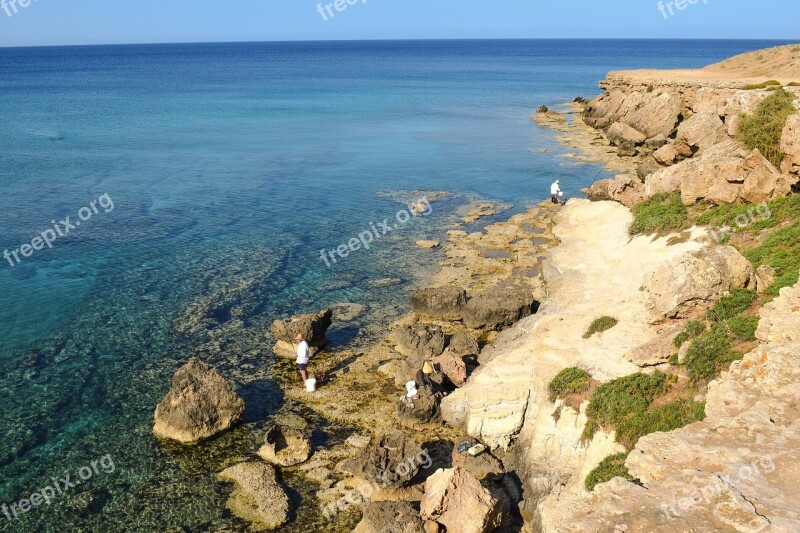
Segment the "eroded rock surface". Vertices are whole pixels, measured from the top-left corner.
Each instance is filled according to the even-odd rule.
[[[503,521],[502,507],[499,500],[493,496],[489,490],[481,486],[480,482],[465,469],[456,468],[454,469],[441,469],[428,478],[425,484],[425,494],[420,504],[422,518],[427,521],[433,521],[445,527],[448,533],[488,533],[495,530]]]
[[[284,490],[277,481],[274,467],[260,462],[252,461],[237,464],[224,470],[218,474],[218,479],[222,481],[233,482],[236,486],[226,505],[235,515],[242,519],[252,523],[253,530],[258,531],[275,529],[288,522],[289,508],[289,500]]]

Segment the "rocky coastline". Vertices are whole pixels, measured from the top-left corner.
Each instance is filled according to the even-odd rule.
[[[386,337],[370,348],[325,351],[325,333],[349,307],[274,322],[272,331],[277,353],[290,351],[290,336],[303,331],[318,349],[318,389],[312,394],[299,386],[286,359],[286,380],[279,380],[286,398],[356,429],[344,443],[313,448],[307,422],[285,418],[267,430],[259,461],[241,461],[220,473],[220,479],[236,484],[228,507],[256,530],[273,529],[289,521],[288,501],[274,469],[317,483],[316,497],[326,530],[424,532],[553,531],[759,531],[800,529],[800,512],[793,501],[798,488],[797,357],[800,352],[800,304],[797,281],[778,287],[782,273],[753,262],[748,250],[796,220],[793,211],[761,237],[736,235],[722,243],[708,226],[694,222],[718,206],[778,202],[790,196],[800,182],[800,111],[787,119],[780,141],[781,161],[739,143],[742,114],[753,113],[775,90],[756,88],[772,76],[750,74],[737,57],[702,74],[641,71],[609,74],[597,99],[572,102],[565,112],[542,110],[533,117],[539,125],[557,130],[579,160],[601,162],[618,177],[593,184],[587,191],[588,200],[572,199],[563,207],[546,203],[475,232],[465,231],[476,219],[496,212],[491,205],[476,205],[444,243],[429,240],[418,245],[432,252],[442,244],[443,260],[428,287],[411,293],[412,312],[392,324]],[[667,377],[662,397],[649,397],[644,413],[675,405],[702,406],[702,415],[625,441],[613,423],[598,423],[595,408],[599,389],[632,376]],[[159,412],[182,413],[203,431],[180,427],[180,440],[187,442],[226,429],[241,412],[237,399],[216,374],[204,379],[227,396],[222,410],[199,380],[188,379],[184,368],[156,414],[157,435],[170,438]],[[741,294],[753,295],[736,319],[758,323],[752,337],[735,339],[738,356],[698,381],[691,366],[695,341],[677,342],[698,323],[713,334],[727,324],[710,315],[727,298]],[[653,232],[631,232],[637,217],[630,209],[662,194],[676,194],[688,215],[683,227]],[[552,390],[555,379],[570,368],[587,374],[586,387],[561,397]],[[588,487],[586,480],[611,457],[621,457],[620,472]],[[800,98],[790,67],[771,66],[785,92]],[[414,381],[418,394],[404,399],[408,381]],[[195,370],[207,376],[209,369],[192,361]]]

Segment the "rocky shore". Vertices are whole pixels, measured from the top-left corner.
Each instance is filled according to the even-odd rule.
[[[315,370],[319,388],[312,394],[297,384],[290,359],[283,365],[291,378],[281,381],[286,398],[356,430],[343,443],[314,447],[307,422],[285,417],[268,428],[257,459],[242,460],[220,473],[220,480],[236,484],[227,507],[258,530],[275,528],[290,520],[291,511],[277,471],[314,482],[325,529],[338,531],[350,524],[359,532],[618,531],[791,531],[800,529],[800,512],[796,506],[798,450],[796,405],[800,399],[796,360],[800,351],[800,286],[777,267],[758,263],[751,251],[800,219],[800,213],[775,202],[775,225],[763,224],[763,234],[736,235],[723,241],[698,219],[724,206],[786,201],[800,182],[800,112],[787,118],[780,134],[781,159],[744,146],[739,135],[743,114],[752,113],[776,91],[758,87],[776,77],[791,101],[800,91],[792,82],[800,50],[764,51],[771,67],[764,76],[747,70],[749,62],[738,57],[704,71],[611,73],[601,86],[607,91],[593,100],[574,102],[566,113],[542,109],[534,118],[540,125],[556,129],[583,160],[601,162],[620,175],[591,185],[588,200],[572,199],[563,208],[548,203],[471,233],[469,224],[496,211],[492,205],[474,205],[445,243],[426,239],[417,244],[433,255],[443,243],[440,269],[427,288],[410,293],[412,312],[394,323],[382,340],[370,348],[325,351],[327,328],[336,328],[338,316],[359,311],[347,307],[276,321],[270,330],[276,353],[290,352],[289,340],[300,331],[319,349]],[[194,360],[177,374],[171,391],[156,411],[156,435],[190,443],[227,428],[241,416],[240,401],[213,370]],[[634,207],[660,201],[663,195],[678,195],[674,207],[686,219],[655,231],[634,231],[643,214]],[[567,370],[580,377],[579,384],[563,393],[553,385]],[[794,242],[786,242],[786,254],[798,253]],[[728,358],[712,359],[722,349],[731,351]],[[697,361],[711,353],[712,360],[702,367]],[[625,417],[639,409],[637,423]],[[612,387],[628,379],[622,393]],[[607,399],[620,393],[619,406]],[[652,381],[653,391],[637,391]]]

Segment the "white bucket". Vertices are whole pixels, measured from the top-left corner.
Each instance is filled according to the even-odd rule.
[[[306,390],[309,392],[314,392],[316,388],[316,379],[312,378],[310,378],[305,381]]]

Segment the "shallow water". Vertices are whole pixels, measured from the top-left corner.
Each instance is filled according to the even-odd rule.
[[[528,118],[535,108],[597,93],[597,81],[609,69],[640,67],[697,67],[746,50],[777,44],[761,42],[568,41],[412,42],[125,46],[0,50],[0,94],[6,104],[0,126],[0,248],[14,250],[68,216],[75,223],[79,210],[107,193],[114,209],[100,209],[68,234],[14,266],[0,263],[0,477],[0,502],[13,503],[105,456],[115,464],[14,521],[0,516],[1,530],[204,531],[245,528],[223,509],[230,487],[216,482],[214,473],[258,448],[266,422],[280,409],[297,411],[314,423],[317,444],[340,442],[353,429],[330,424],[299,406],[287,405],[276,382],[268,328],[272,320],[342,302],[367,305],[366,313],[330,331],[335,345],[366,345],[408,307],[408,290],[428,278],[441,252],[416,249],[416,238],[442,239],[461,206],[479,198],[511,204],[509,211],[481,220],[474,228],[522,210],[547,196],[549,183],[558,176],[569,196],[605,172],[596,165],[572,166],[550,132],[537,128]],[[162,445],[151,435],[152,411],[167,391],[172,373],[192,355],[202,356],[231,380],[248,403],[244,425],[213,440],[187,449]],[[287,471],[286,482],[299,509],[287,531],[323,530],[312,496],[316,487]],[[431,212],[403,222],[395,216],[407,208],[392,191],[445,190],[451,195],[431,204]],[[392,231],[328,266],[321,256],[387,219]],[[389,277],[400,283],[374,284]]]

